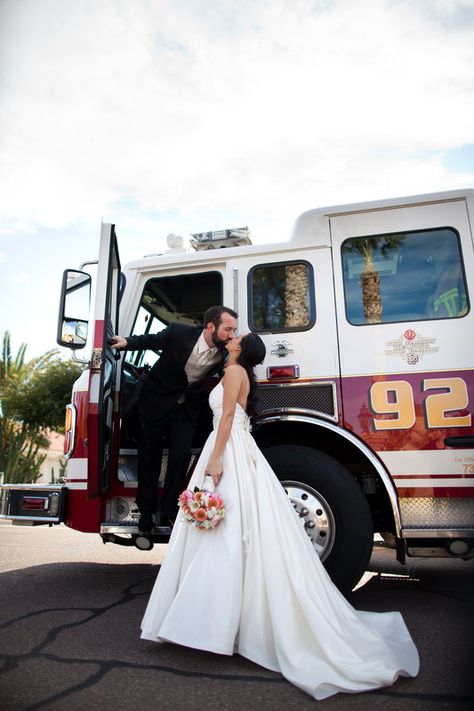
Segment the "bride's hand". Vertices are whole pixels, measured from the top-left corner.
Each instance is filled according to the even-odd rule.
[[[208,462],[205,470],[205,474],[211,476],[215,486],[217,486],[222,478],[223,472],[222,458],[215,458],[211,457]]]

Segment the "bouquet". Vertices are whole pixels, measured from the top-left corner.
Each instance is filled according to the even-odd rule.
[[[216,528],[225,516],[225,509],[223,499],[218,493],[195,487],[193,491],[187,489],[180,495],[178,500],[183,516],[183,520],[193,525],[202,530],[208,530]]]

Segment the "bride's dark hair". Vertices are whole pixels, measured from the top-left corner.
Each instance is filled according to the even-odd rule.
[[[254,367],[265,359],[266,349],[261,337],[254,333],[250,333],[243,337],[240,343],[241,351],[239,355],[238,362],[246,371],[249,379],[250,387],[246,409],[247,413],[251,418],[256,412],[258,386],[254,372]]]

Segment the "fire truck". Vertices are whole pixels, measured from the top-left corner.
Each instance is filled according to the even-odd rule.
[[[65,524],[79,531],[99,533],[104,541],[150,550],[154,542],[167,540],[171,530],[157,525],[149,537],[140,535],[135,501],[137,446],[137,394],[145,374],[161,354],[152,351],[118,353],[109,346],[110,336],[158,332],[172,322],[199,324],[208,306],[223,303],[239,312],[239,332],[257,331],[266,343],[266,361],[257,368],[260,398],[252,434],[277,475],[314,547],[338,587],[350,590],[366,569],[377,532],[403,563],[408,556],[474,557],[474,318],[469,299],[474,290],[474,189],[310,210],[298,217],[289,242],[251,245],[248,228],[193,234],[189,251],[174,245],[165,253],[143,257],[121,268],[115,225],[102,224],[98,260],[64,272],[57,341],[84,362],[84,371],[73,387],[71,403],[67,406],[65,448],[67,473],[64,485],[2,485],[1,516],[18,524]],[[194,463],[211,426],[210,413],[203,412],[192,449]]]

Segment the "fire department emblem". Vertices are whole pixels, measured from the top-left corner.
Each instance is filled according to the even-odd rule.
[[[284,357],[294,352],[294,349],[290,347],[290,344],[285,340],[281,340],[283,341],[278,341],[272,345],[271,354],[276,356],[280,358]]]
[[[435,345],[437,338],[427,338],[422,336],[411,329],[407,329],[398,339],[387,341],[387,348],[384,353],[389,356],[400,356],[410,365],[416,365],[419,361],[421,357],[427,353],[434,353],[439,351],[439,348]]]

